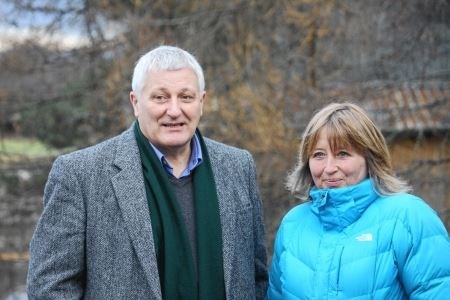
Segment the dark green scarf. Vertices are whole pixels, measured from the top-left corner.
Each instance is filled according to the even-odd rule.
[[[163,300],[186,299],[204,300],[215,299],[225,299],[225,292],[223,271],[222,238],[218,201],[214,179],[207,150],[200,132],[197,130],[203,156],[203,162],[193,171],[193,183],[197,244],[197,266],[198,274],[196,274],[192,253],[182,213],[174,192],[169,181],[167,173],[146,138],[142,133],[136,120],[134,128],[142,162],[147,200],[149,206]]]

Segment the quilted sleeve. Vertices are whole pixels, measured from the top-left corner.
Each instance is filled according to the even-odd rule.
[[[399,269],[399,276],[403,286],[411,299],[449,299],[450,291],[450,240],[443,224],[433,209],[420,199],[413,197],[405,204],[406,207],[404,215],[399,217],[399,223],[395,230],[393,243]]]
[[[283,241],[283,225],[281,224],[276,235],[274,246],[274,251],[273,255],[270,269],[269,274],[269,286],[267,294],[267,299],[274,300],[282,299],[282,295],[281,276],[282,274],[280,266],[280,259],[281,255],[284,250]]]

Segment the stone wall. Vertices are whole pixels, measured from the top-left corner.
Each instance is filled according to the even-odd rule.
[[[0,167],[0,270],[1,274],[0,279],[0,299],[6,299],[8,295],[14,299],[11,295],[18,291],[23,291],[25,288],[28,263],[28,253],[29,243],[36,223],[40,215],[42,208],[42,194],[49,169],[50,163],[42,163],[30,162],[26,164],[5,166]]]

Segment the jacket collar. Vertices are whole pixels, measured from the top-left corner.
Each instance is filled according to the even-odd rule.
[[[331,189],[328,188],[320,189],[313,187],[310,191],[311,210],[317,215],[323,225],[325,230],[332,230],[341,231],[357,220],[371,203],[378,197],[376,192],[370,179],[366,179],[355,185]]]
[[[123,219],[138,258],[142,265],[153,294],[151,298],[161,299],[161,292],[156,259],[156,254],[152,237],[152,231],[150,219],[150,214],[145,193],[145,187],[139,151],[133,130],[134,122],[131,127],[120,135],[116,144],[115,152],[114,165],[118,168],[118,172],[111,178],[112,185],[122,214]]]

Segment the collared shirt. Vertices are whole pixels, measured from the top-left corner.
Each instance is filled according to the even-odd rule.
[[[187,168],[181,173],[180,178],[190,175],[196,167],[200,165],[203,159],[202,156],[202,152],[200,142],[196,133],[191,140],[191,153]],[[173,168],[166,159],[163,153],[156,148],[153,144],[149,142],[152,148],[155,152],[158,158],[161,162],[163,166],[167,173],[173,176]]]

